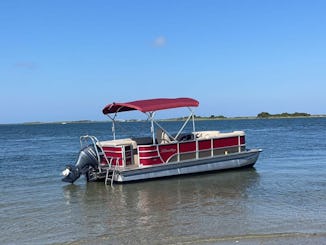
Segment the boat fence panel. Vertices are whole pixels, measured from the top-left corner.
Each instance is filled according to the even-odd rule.
[[[117,165],[123,167],[133,164],[134,159],[133,158],[133,150],[132,145],[123,145],[121,146],[106,146],[102,147],[104,152],[104,153],[109,161],[110,161],[111,165]],[[102,164],[104,164],[106,163],[105,159],[102,159]]]
[[[239,136],[235,136],[222,138],[202,139],[193,141],[180,142],[176,142],[168,144],[156,145],[143,145],[138,147],[139,160],[140,166],[148,166],[167,163],[183,161],[196,159],[203,158],[215,157],[221,155],[229,154],[244,151],[245,149],[245,136]]]
[[[159,155],[157,146],[149,145],[147,146],[138,146],[138,150],[139,164],[141,166],[146,166],[160,164],[164,163],[164,162]]]

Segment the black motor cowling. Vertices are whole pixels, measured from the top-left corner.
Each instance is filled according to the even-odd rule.
[[[80,176],[80,175],[88,173],[89,167],[97,168],[98,164],[97,154],[95,149],[93,145],[90,145],[80,150],[78,158],[75,164],[76,165],[67,165],[65,170],[62,173],[63,176],[62,181],[72,183],[77,180]]]

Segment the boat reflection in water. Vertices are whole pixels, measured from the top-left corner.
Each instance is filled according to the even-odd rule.
[[[150,182],[142,182],[125,185],[116,185],[112,188],[98,183],[90,183],[85,186],[68,185],[64,187],[64,194],[69,212],[67,216],[79,224],[84,224],[85,231],[78,231],[98,235],[99,239],[109,239],[112,243],[146,242],[150,241],[173,242],[183,241],[201,236],[234,235],[242,229],[244,224],[250,222],[252,209],[249,200],[259,181],[259,175],[253,167],[249,169],[227,171],[198,176],[187,176],[180,178],[171,178],[167,180],[158,180]]]

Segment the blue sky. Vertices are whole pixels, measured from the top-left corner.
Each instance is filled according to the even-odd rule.
[[[274,0],[266,1],[256,0],[140,1],[123,1],[97,0],[91,1],[53,0],[5,0],[0,2],[0,79],[1,87],[0,106],[1,112],[0,123],[15,123],[32,121],[95,120],[104,120],[101,110],[105,105],[114,101],[122,102],[157,97],[192,97],[200,100],[200,107],[196,109],[197,115],[254,116],[263,111],[272,113],[291,112],[307,112],[313,114],[326,114],[326,1]]]

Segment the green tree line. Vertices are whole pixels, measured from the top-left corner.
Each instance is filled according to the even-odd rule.
[[[287,112],[279,114],[271,114],[267,112],[262,112],[257,115],[257,118],[265,118],[282,117],[307,117],[311,116],[310,114],[306,113],[299,112],[291,113],[287,113]]]

